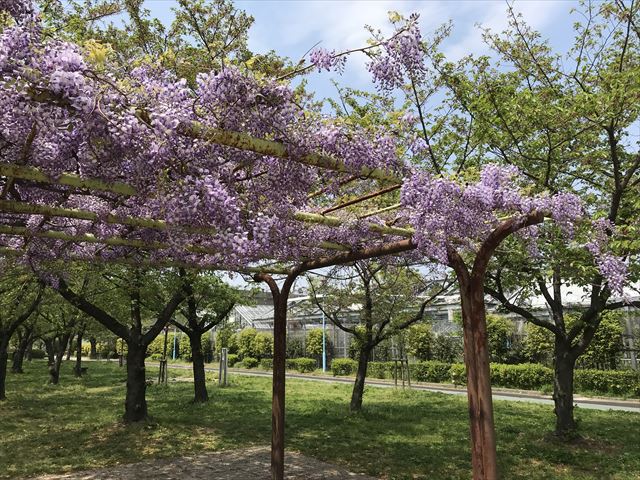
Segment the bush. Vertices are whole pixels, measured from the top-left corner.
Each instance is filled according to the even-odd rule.
[[[434,335],[430,325],[422,323],[411,326],[407,332],[407,346],[406,351],[417,359],[423,361],[431,360],[433,357],[433,353]]]
[[[461,338],[440,334],[441,335],[436,335],[433,344],[433,359],[440,362],[451,363],[461,360],[463,351],[462,340]]]
[[[414,364],[410,364],[410,370],[411,378],[416,381],[422,382],[441,383],[452,382],[451,371],[452,364],[435,361],[426,361],[424,362],[418,362]]]
[[[354,360],[345,358],[343,359],[335,359],[332,361],[331,368],[332,373],[334,376],[345,375],[351,375],[356,372],[358,363]]]
[[[41,349],[35,349],[35,348],[31,350],[31,358],[34,359],[44,359],[46,355],[45,351]]]
[[[368,365],[367,375],[373,378],[385,379],[388,378],[393,378],[394,372],[394,362],[370,362]]]
[[[242,361],[242,366],[245,368],[250,369],[255,368],[257,367],[259,363],[258,359],[251,357],[245,357]]]
[[[303,343],[301,339],[287,336],[286,345],[286,358],[297,358],[303,356]]]
[[[509,356],[511,347],[514,330],[514,326],[513,321],[497,315],[489,314],[486,319],[487,323],[487,339],[490,353],[491,361],[496,362],[505,362]]]
[[[153,353],[152,355],[151,353],[150,359],[153,360],[158,361],[162,360],[163,355],[159,353]]]
[[[239,361],[239,355],[235,354],[228,353],[227,356],[227,363],[228,367],[232,367],[238,363]]]
[[[629,370],[610,370],[606,371],[591,369],[575,370],[574,384],[575,390],[590,391],[600,393],[606,393],[618,395],[628,395],[636,397],[640,397],[640,372]]]
[[[455,385],[466,385],[466,369],[464,364],[460,363],[456,363],[451,365],[450,370],[450,376],[451,382]]]
[[[312,358],[303,358],[290,359],[286,361],[286,367],[289,369],[293,369],[303,373],[313,372],[317,367],[317,361]]]
[[[260,368],[266,370],[272,370],[273,368],[273,361],[272,359],[268,359],[264,358],[266,359],[261,359],[259,363]]]
[[[531,390],[541,389],[544,385],[553,384],[553,370],[540,364],[521,364],[517,365],[495,364],[490,364],[492,385],[501,387]]]
[[[177,337],[175,343],[177,352],[176,358],[181,357],[182,352],[181,343],[186,343],[188,342],[188,337],[184,337],[181,342],[180,335],[177,335],[173,332],[169,332],[167,343],[167,358],[173,358],[174,335]],[[146,352],[147,356],[152,356],[155,354],[162,356],[164,349],[164,332],[162,331],[149,345]]]

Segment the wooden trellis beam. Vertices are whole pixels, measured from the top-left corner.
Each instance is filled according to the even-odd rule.
[[[379,209],[368,212],[367,212],[357,218],[362,219],[381,214],[387,212],[395,210],[401,207],[401,203],[398,203],[393,205]]]
[[[397,184],[359,197],[348,201],[343,202],[339,204],[323,210],[322,213],[323,215],[361,202],[377,197],[396,190],[401,188],[402,184]]]
[[[358,170],[351,169],[343,162],[331,156],[315,153],[311,153],[301,156],[290,156],[287,146],[279,142],[253,137],[244,133],[213,128],[196,121],[179,126],[179,132],[188,137],[257,153],[262,155],[291,160],[300,163],[339,172],[356,174],[362,177],[376,179],[388,183],[401,183],[402,179],[391,173],[379,168],[362,167]]]
[[[0,175],[9,176],[49,184],[60,184],[83,188],[92,188],[99,190],[128,195],[133,195],[137,192],[132,186],[122,183],[108,183],[97,179],[80,177],[72,174],[65,174],[57,178],[50,177],[38,169],[31,167],[4,164],[0,164]],[[321,224],[329,226],[340,226],[345,222],[340,218],[305,212],[298,212],[294,214],[294,219],[305,222]],[[395,227],[388,227],[372,223],[369,224],[370,230],[382,234],[397,235],[409,237],[413,234],[413,230]],[[151,228],[167,229],[166,223],[160,220],[126,217],[129,225]],[[90,220],[97,219],[97,215],[92,212],[69,209],[65,209],[69,211],[69,216],[58,210],[57,214],[49,213],[54,216],[65,216]],[[122,221],[125,217],[112,216],[113,223],[126,223]],[[57,207],[51,207],[50,212],[54,212]]]
[[[0,212],[23,214],[32,214],[52,217],[69,218],[93,221],[98,221],[102,219],[94,212],[84,210],[55,207],[46,206],[6,200],[0,200]],[[119,224],[152,229],[165,230],[169,227],[165,221],[136,217],[128,217],[108,215],[102,218],[106,223],[113,224]],[[182,231],[189,233],[212,234],[218,233],[215,228],[180,226],[175,226]],[[350,251],[349,247],[334,242],[324,241],[318,244],[319,248],[331,250]]]
[[[15,178],[47,184],[55,184],[100,191],[104,191],[127,196],[135,195],[136,191],[133,186],[120,182],[109,182],[93,178],[87,178],[77,175],[68,173],[64,173],[59,176],[54,178],[34,167],[17,165],[13,164],[0,163],[0,176],[4,176],[10,178]]]
[[[201,270],[224,271],[252,275],[258,273],[263,273],[279,275],[287,274],[291,269],[287,267],[279,267],[271,265],[266,266],[246,267],[240,269],[233,267],[214,264],[209,265],[200,263],[194,264],[172,260],[165,261],[136,258],[117,258],[107,259],[99,257],[89,257],[71,256],[66,259],[68,261],[81,262],[116,264],[149,267],[150,268],[177,268],[181,267],[185,268]],[[0,256],[8,256],[19,257],[26,253],[22,250],[4,247],[0,247]],[[57,260],[51,260],[52,263]]]

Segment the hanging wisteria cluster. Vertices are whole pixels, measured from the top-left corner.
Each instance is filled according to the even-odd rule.
[[[2,188],[3,200],[85,211],[96,215],[82,218],[25,213],[0,216],[0,227],[25,228],[30,235],[0,234],[1,245],[26,252],[33,258],[128,258],[143,250],[148,260],[177,260],[189,263],[241,268],[259,260],[302,261],[328,254],[320,245],[330,242],[346,250],[368,247],[409,238],[426,259],[448,265],[447,249],[474,250],[506,216],[520,216],[538,212],[553,220],[569,235],[583,214],[579,198],[569,194],[525,196],[517,169],[486,165],[477,183],[467,185],[410,168],[397,147],[404,141],[380,128],[365,131],[317,114],[309,115],[288,84],[277,80],[259,79],[234,67],[197,75],[195,91],[185,81],[154,65],[137,67],[125,78],[107,64],[96,70],[76,44],[43,38],[36,15],[28,3],[2,0],[0,7],[15,17],[15,25],[4,29],[0,38],[0,163],[34,167],[55,179],[66,172],[116,185],[125,184],[118,193],[109,188],[76,190],[55,183],[44,185],[4,178]],[[368,67],[379,87],[386,90],[425,74],[425,62],[417,16],[412,16],[403,29],[382,44]],[[298,212],[317,213],[329,202],[336,203],[364,186],[374,189],[402,181],[401,213],[355,216],[344,209],[332,224],[303,222],[295,216]],[[615,291],[622,289],[625,263],[607,253],[602,238],[591,248],[601,271]],[[310,57],[317,69],[340,69],[347,57],[317,48]],[[152,219],[160,223],[148,226],[117,221],[113,219]],[[78,242],[50,232],[92,240]],[[387,229],[390,219],[405,229]],[[100,241],[114,238],[125,239],[126,243]],[[376,178],[367,178],[373,170],[383,172]],[[152,247],[140,250],[131,241]],[[411,140],[414,151],[424,147]]]

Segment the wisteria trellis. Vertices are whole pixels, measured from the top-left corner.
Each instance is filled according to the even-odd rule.
[[[458,278],[462,301],[472,434],[474,478],[493,478],[497,475],[485,327],[483,285],[486,266],[497,246],[511,233],[552,220],[569,235],[583,215],[580,199],[572,194],[527,196],[523,179],[515,168],[487,165],[476,182],[465,185],[411,165],[404,154],[421,147],[414,137],[393,135],[380,128],[369,130],[358,129],[311,111],[284,80],[259,79],[234,67],[198,75],[196,89],[155,65],[136,68],[127,76],[105,64],[90,64],[79,46],[43,37],[37,13],[27,2],[1,0],[0,7],[12,15],[16,24],[3,30],[0,40],[0,157],[2,197],[0,207],[0,244],[5,252],[35,262],[56,258],[157,263],[164,262],[241,271],[255,270],[264,259],[281,263],[288,277],[281,288],[264,272],[256,277],[268,283],[274,295],[276,315],[274,378],[273,478],[283,478],[284,330],[288,292],[296,276],[306,269],[388,254],[403,254],[454,268]],[[408,76],[425,75],[422,42],[416,16],[404,28],[380,46],[380,52],[367,66],[381,89],[394,89]],[[335,216],[320,214],[327,205],[391,185],[400,187],[400,208],[364,214],[361,209],[340,208]],[[621,293],[626,264],[606,251],[607,233],[613,226],[599,224],[588,247],[611,289]],[[346,57],[318,49],[310,57],[319,69],[341,68]]]

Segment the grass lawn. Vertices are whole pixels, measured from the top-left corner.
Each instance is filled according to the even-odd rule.
[[[125,372],[114,363],[90,363],[88,375],[78,380],[71,375],[72,363],[63,364],[60,386],[48,386],[45,363],[35,362],[26,365],[25,375],[8,374],[7,402],[0,403],[0,479],[84,469],[199,452],[270,444],[271,381],[265,378],[231,376],[232,386],[218,389],[210,382],[210,402],[205,405],[191,405],[192,383],[181,382],[149,387],[147,396],[153,423],[126,427],[118,420],[124,409]],[[470,466],[466,399],[443,394],[371,388],[365,392],[365,412],[351,416],[347,410],[351,386],[288,379],[287,390],[287,448],[367,474],[390,479],[470,479]],[[495,405],[499,462],[503,479],[640,479],[640,414],[621,412],[576,411],[583,440],[570,445],[559,444],[550,434],[554,421],[551,407],[498,400]],[[185,376],[184,372],[170,370],[170,376]],[[148,375],[152,379],[156,370],[149,368]]]

